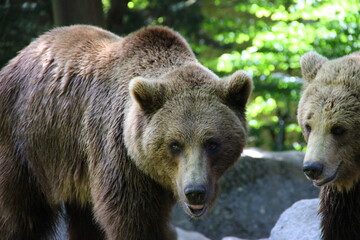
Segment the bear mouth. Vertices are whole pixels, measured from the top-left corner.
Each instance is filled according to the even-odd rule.
[[[319,179],[313,180],[313,185],[317,187],[321,187],[325,185],[334,181],[337,175],[337,170],[333,175],[325,179]]]
[[[207,208],[207,204],[198,205],[194,205],[185,203],[186,209],[187,209],[187,213],[192,217],[198,218],[199,217],[200,217],[206,212]]]
[[[325,179],[316,179],[312,180],[314,186],[319,187],[321,187],[327,184],[329,184],[335,181],[338,175],[339,170],[341,167],[343,162],[342,161],[338,164],[338,168],[337,166],[336,170],[333,175]]]

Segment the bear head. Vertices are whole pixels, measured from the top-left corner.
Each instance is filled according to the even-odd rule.
[[[310,52],[301,57],[301,69],[305,81],[303,93],[298,108],[298,121],[307,142],[307,148],[304,160],[303,169],[307,177],[312,180],[315,186],[333,185],[340,190],[345,189],[349,190],[359,179],[360,175],[360,132],[359,128],[360,120],[360,51],[331,61],[320,55],[315,52]]]
[[[244,71],[239,71],[228,77],[221,79],[198,63],[191,63],[178,68],[156,79],[137,77],[131,80],[129,89],[132,100],[130,104],[125,123],[125,142],[130,156],[139,168],[164,187],[171,191],[191,217],[200,217],[215,200],[217,191],[217,182],[221,175],[239,158],[246,141],[245,105],[252,89],[252,80]]]

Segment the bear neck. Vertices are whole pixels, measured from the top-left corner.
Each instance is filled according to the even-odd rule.
[[[346,190],[340,191],[334,186],[326,186],[322,189],[320,197],[321,199],[320,208],[319,212],[322,216],[321,225],[323,240],[358,240],[360,236],[360,182],[358,181],[350,190]]]

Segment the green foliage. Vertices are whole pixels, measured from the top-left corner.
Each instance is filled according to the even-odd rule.
[[[103,10],[107,18],[108,29],[121,35],[127,34],[143,26],[160,24],[169,26],[183,34],[190,43],[200,61],[222,77],[240,68],[252,73],[255,85],[247,113],[250,133],[249,145],[271,150],[304,149],[305,144],[296,120],[296,112],[301,90],[302,82],[299,66],[300,56],[308,51],[315,50],[329,58],[336,58],[359,49],[360,45],[360,5],[358,0],[271,0],[252,0],[246,1],[224,0],[151,0],[102,0]],[[19,0],[13,2],[8,0],[0,5],[0,66],[2,66],[33,38],[52,26],[50,1],[42,0]]]
[[[360,6],[357,0],[329,0],[325,1],[309,0],[290,1],[286,0],[277,0],[271,1],[261,0],[239,1],[229,0],[177,1],[171,0],[164,2],[140,0],[133,0],[132,10],[148,11],[152,24],[163,24],[174,28],[184,34],[191,44],[201,62],[220,75],[226,75],[238,69],[243,69],[252,73],[255,84],[255,90],[247,112],[250,130],[249,145],[272,150],[279,150],[292,149],[303,150],[305,146],[300,127],[297,125],[296,114],[302,83],[299,65],[301,55],[313,49],[330,58],[338,57],[357,50],[360,46],[360,23],[359,14]]]
[[[151,25],[165,25],[173,28],[185,35],[191,41],[195,41],[197,35],[200,30],[203,19],[201,12],[201,6],[202,0],[190,0],[186,1],[172,0],[162,1],[164,0],[154,0],[150,1],[146,0],[124,0],[125,4],[121,6],[121,12],[123,12],[123,16],[120,22],[111,22],[108,29],[119,34],[127,34],[136,30],[141,27]],[[104,6],[111,0],[103,0]],[[117,15],[120,9],[115,10]],[[112,0],[113,3],[116,0]],[[110,12],[112,7],[111,5]]]
[[[44,0],[35,0],[33,1],[14,1],[15,3],[11,1],[4,1],[4,3],[0,3],[0,68],[6,64],[11,58],[15,56],[17,52],[27,45],[31,40],[50,28],[52,24],[51,7],[50,1]]]
[[[100,0],[102,1],[103,11],[106,15],[109,11],[111,6],[111,1],[109,0]]]
[[[212,37],[220,46],[215,49],[211,46],[206,47],[200,46],[198,48],[200,61],[221,75],[227,74],[238,69],[245,69],[253,74],[255,85],[255,90],[247,112],[250,128],[250,134],[249,145],[275,150],[292,149],[302,150],[305,144],[301,135],[301,129],[297,126],[296,115],[297,104],[299,100],[302,82],[300,78],[299,62],[301,55],[308,51],[315,50],[330,58],[338,57],[360,49],[360,34],[359,3],[355,0],[347,0],[339,1],[335,0],[319,1],[314,0],[292,1],[277,0],[273,1],[234,1],[230,0],[214,1],[205,1],[202,10],[205,19],[202,28],[206,35]],[[220,48],[223,54],[218,53]]]

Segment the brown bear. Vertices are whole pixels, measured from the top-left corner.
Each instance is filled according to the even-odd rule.
[[[70,239],[153,240],[176,239],[176,235],[168,224],[172,205],[177,201],[189,216],[196,218],[202,216],[213,203],[217,193],[217,182],[224,172],[239,158],[246,140],[245,106],[252,87],[252,80],[244,71],[238,71],[228,77],[221,79],[198,62],[186,41],[177,33],[165,27],[147,27],[123,38],[96,27],[77,25],[55,29],[41,36],[20,52],[0,73],[0,235],[2,240],[35,239],[48,239],[53,233],[60,215],[65,214]]]
[[[301,59],[301,70],[306,82],[304,86],[304,90],[298,107],[298,121],[308,144],[304,160],[303,169],[307,177],[312,181],[315,186],[321,187],[320,206],[322,236],[323,240],[356,240],[360,238],[360,127],[360,51],[334,60],[329,60],[315,52],[311,52],[304,55]]]

